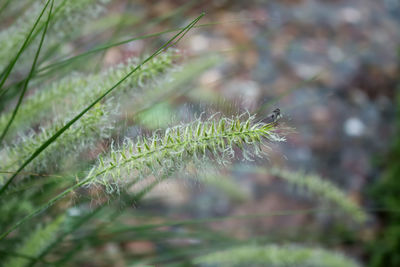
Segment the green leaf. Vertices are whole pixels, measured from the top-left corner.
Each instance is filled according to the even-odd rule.
[[[5,191],[12,182],[23,169],[62,134],[77,121],[94,106],[98,103],[109,94],[130,76],[134,73],[146,63],[153,58],[162,52],[166,48],[171,45],[176,38],[187,33],[187,31],[194,27],[194,25],[205,15],[203,13],[195,19],[185,27],[185,28],[175,35],[164,44],[155,52],[141,63],[118,82],[95,100],[83,110],[76,116],[67,123],[57,133],[52,136],[37,149],[17,170],[9,179],[3,186],[0,191],[0,194],[4,193]],[[41,206],[33,212],[28,215],[20,220],[7,230],[3,232],[0,236],[0,240],[4,239],[10,233],[16,229],[22,224],[41,212],[45,210],[59,200],[77,188],[88,182],[85,178],[84,180],[65,190],[61,193],[47,202],[47,203]]]
[[[27,35],[23,44],[20,49],[17,53],[16,55],[5,69],[0,77],[1,77],[0,86],[0,91],[1,89],[4,84],[19,58],[27,46],[30,41],[30,39],[46,9],[50,2],[50,0],[48,0],[42,10],[40,14],[36,20],[31,30],[28,35]]]
[[[46,23],[42,35],[40,42],[33,61],[29,74],[24,84],[19,98],[16,106],[15,107],[11,117],[8,122],[0,137],[0,146],[6,134],[16,115],[18,111],[26,92],[29,82],[33,75],[37,62],[43,43],[48,27],[52,12],[54,1],[55,0],[52,0]],[[2,83],[1,82],[0,85],[0,89],[2,85]],[[47,8],[47,3],[46,6]]]

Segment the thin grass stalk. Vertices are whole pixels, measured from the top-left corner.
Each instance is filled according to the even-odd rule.
[[[164,34],[179,31],[184,29],[184,27],[179,27],[181,28],[177,28],[159,32],[131,38],[121,41],[108,44],[101,45],[95,48],[89,50],[80,54],[50,64],[37,69],[32,77],[39,78],[45,77],[55,71],[63,67],[68,65],[73,62],[88,56],[92,54],[106,50],[113,47],[118,46],[129,43],[134,41],[146,39],[163,35]],[[10,87],[17,86],[22,83],[26,79],[22,79],[8,86],[6,89],[9,89]],[[209,26],[211,24],[200,24],[192,28],[199,28]],[[0,97],[6,92],[4,91],[0,92]],[[219,23],[215,23],[211,25],[214,25]]]
[[[48,6],[50,2],[50,0],[48,0],[34,24],[31,30],[25,39],[24,43],[23,44],[18,52],[14,58],[7,67],[6,67],[1,76],[2,78],[0,82],[0,91],[1,89],[4,84],[15,65],[15,64],[27,46],[33,33],[38,25],[40,20]]]
[[[156,136],[148,140],[144,140],[132,145],[128,144],[120,151],[112,151],[110,157],[111,159],[105,163],[100,157],[100,163],[91,170],[85,178],[56,196],[16,223],[10,228],[0,235],[0,240],[4,239],[8,234],[33,217],[42,212],[67,195],[80,187],[99,184],[109,188],[108,176],[111,174],[113,178],[120,173],[120,169],[132,170],[138,168],[148,169],[152,170],[156,168],[156,164],[160,164],[159,168],[164,170],[163,175],[169,174],[172,171],[176,171],[185,159],[187,161],[190,159],[197,160],[201,155],[204,160],[208,149],[213,157],[221,158],[219,161],[223,164],[225,156],[233,156],[233,146],[240,148],[245,158],[247,158],[246,154],[251,154],[245,146],[248,145],[254,150],[256,155],[262,152],[259,146],[263,144],[263,139],[275,141],[283,141],[284,138],[277,136],[274,132],[276,129],[274,124],[252,123],[252,116],[244,122],[239,121],[240,116],[234,120],[222,119],[217,123],[212,122],[204,123],[199,121],[185,126],[179,126],[171,129],[167,129],[164,137],[158,140]],[[171,165],[171,161],[179,160],[178,166]],[[136,152],[130,152],[133,146],[136,148]],[[161,161],[165,162],[163,167]]]
[[[2,133],[0,137],[0,146],[6,134],[16,115],[18,111],[27,90],[30,79],[31,79],[35,69],[37,62],[44,40],[48,27],[52,12],[54,3],[54,0],[52,0],[47,20],[41,38],[39,45],[32,64],[29,74],[23,86],[23,88],[17,103],[16,107],[15,107],[11,117]]]
[[[99,97],[77,115],[55,134],[52,136],[37,149],[18,169],[9,179],[0,190],[0,195],[4,193],[4,192],[20,172],[34,159],[45,149],[78,120],[94,106],[109,94],[130,76],[134,73],[145,64],[153,58],[162,52],[167,47],[178,37],[183,33],[192,28],[204,15],[203,13],[190,23],[181,31],[164,44],[155,52],[141,63],[118,82]]]

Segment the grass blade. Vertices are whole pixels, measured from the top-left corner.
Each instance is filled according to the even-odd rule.
[[[32,261],[28,267],[33,267],[37,261],[43,261],[44,257],[53,249],[60,243],[62,242],[64,238],[72,233],[83,225],[87,223],[106,207],[109,202],[104,202],[89,213],[85,215],[81,218],[75,223],[71,226],[69,230],[64,232],[45,250],[35,259],[32,259]],[[156,184],[154,183],[148,186],[141,191],[137,194],[134,194],[134,196],[130,197],[130,201],[138,201]],[[114,211],[112,216],[110,217],[113,222],[118,216],[122,214],[122,209]],[[97,231],[105,225],[100,225],[94,230]],[[136,180],[128,185],[127,187],[131,186],[139,180]],[[158,179],[156,182],[159,183]]]
[[[72,57],[70,57],[48,65],[38,69],[34,72],[33,77],[42,77],[47,75],[56,70],[68,65],[73,62],[99,52],[101,52],[110,48],[128,43],[133,41],[140,40],[160,36],[167,33],[179,31],[177,30],[182,30],[182,27],[177,29],[172,29],[164,31],[146,35],[131,38],[121,41],[113,43],[107,44],[102,45]],[[24,82],[25,78],[21,79],[23,80],[18,81],[11,85],[10,85],[4,90],[0,92],[0,99],[12,86],[18,86]]]
[[[38,262],[42,262],[44,261],[44,257],[54,248],[67,236],[73,232],[81,226],[86,223],[97,214],[101,211],[104,206],[105,208],[105,204],[102,205],[98,207],[88,214],[84,216],[79,220],[68,230],[64,232],[59,236],[57,238],[54,242],[52,242],[50,246],[49,246],[40,254],[35,258],[31,259],[31,263],[26,266],[30,267],[33,266]]]
[[[146,63],[159,54],[165,49],[178,37],[184,32],[186,35],[187,30],[192,28],[201,18],[205,14],[203,13],[198,17],[190,23],[182,30],[174,36],[168,41],[163,45],[155,52],[141,63],[124,77],[113,86],[95,100],[77,115],[67,123],[63,127],[40,146],[17,170],[9,179],[0,190],[0,195],[2,194],[20,172],[34,159],[53,142],[64,132],[70,127],[77,121],[94,106],[110,93],[122,83],[130,76],[139,69]]]
[[[27,46],[33,33],[38,25],[40,20],[48,6],[50,2],[50,0],[48,0],[45,5],[36,21],[35,22],[30,32],[29,33],[20,49],[14,58],[7,67],[6,67],[1,76],[0,87],[1,91],[2,87],[7,79],[12,70],[15,65],[15,64]]]
[[[54,3],[54,0],[52,0],[47,20],[42,35],[40,42],[33,61],[29,74],[23,86],[23,88],[19,98],[16,106],[15,107],[11,117],[8,122],[0,137],[0,146],[5,136],[15,117],[18,111],[26,92],[29,82],[33,75],[37,62],[40,53],[44,40],[48,27]]]
[[[160,36],[167,33],[175,32],[183,30],[183,28],[174,28],[176,29],[171,29],[163,31],[126,39],[124,40],[112,43],[104,44],[72,57],[66,58],[37,69],[33,75],[33,77],[43,77],[56,70],[68,65],[73,62],[81,59],[96,53],[101,52],[110,48],[118,46],[139,40],[142,40],[155,37]],[[24,78],[10,85],[4,90],[0,92],[0,98],[5,94],[8,89],[18,86],[24,82],[26,78]],[[206,24],[200,24],[192,28],[199,28],[206,27],[212,25],[217,25],[220,23],[210,23]]]
[[[32,77],[43,77],[51,73],[56,70],[68,65],[73,62],[81,59],[96,53],[101,52],[110,48],[118,46],[129,43],[134,41],[147,39],[163,35],[163,34],[180,31],[184,28],[174,28],[176,29],[171,29],[163,31],[126,39],[124,40],[112,43],[104,44],[72,57],[66,58],[37,69],[34,73]],[[2,91],[0,93],[0,98],[2,98],[5,93],[12,87],[17,87],[24,82],[26,78],[24,78],[11,84]],[[218,22],[213,23],[203,24],[202,23],[192,28],[199,28],[221,24]]]
[[[16,176],[35,158],[73,124],[78,120],[95,105],[105,97],[109,94],[125,80],[142,66],[150,60],[159,54],[168,46],[179,36],[187,30],[192,28],[204,15],[203,13],[185,27],[185,28],[175,35],[165,43],[155,52],[130,72],[123,78],[93,102],[76,116],[71,120],[62,128],[58,132],[52,136],[37,149],[21,166],[10,178],[2,188],[1,187],[0,194],[2,194],[6,190]],[[30,214],[23,218],[15,224],[9,229],[4,232],[0,235],[0,240],[4,239],[5,237],[19,226],[31,218],[45,210],[52,205],[57,201],[65,196],[88,181],[85,178],[84,180],[67,189]]]

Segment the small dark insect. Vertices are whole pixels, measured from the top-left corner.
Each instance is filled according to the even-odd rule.
[[[268,124],[269,123],[277,123],[277,122],[282,116],[279,108],[276,108],[273,112],[266,117],[266,118],[262,121]]]

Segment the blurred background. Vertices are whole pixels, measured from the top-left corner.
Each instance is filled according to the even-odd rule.
[[[197,220],[196,228],[199,232],[205,225],[222,236],[238,240],[261,240],[275,244],[298,243],[340,251],[363,265],[378,266],[396,266],[400,261],[400,230],[398,205],[400,197],[398,131],[399,84],[400,2],[396,0],[362,0],[198,1],[141,1],[113,0],[106,4],[96,19],[82,24],[83,35],[61,46],[59,59],[81,53],[103,43],[109,43],[183,27],[203,11],[206,15],[174,47],[184,63],[190,65],[176,72],[194,69],[186,78],[173,86],[181,88],[157,103],[150,105],[134,119],[135,125],[126,125],[126,132],[130,135],[145,134],[202,116],[206,117],[217,112],[230,116],[248,112],[260,119],[266,118],[274,109],[279,108],[283,116],[279,123],[292,128],[285,142],[272,145],[268,158],[249,162],[238,156],[229,166],[204,166],[201,171],[178,174],[156,186],[140,203],[123,203],[127,213],[144,214],[147,223],[174,221]],[[314,196],[294,182],[288,184],[277,169],[284,169],[304,175],[315,174],[341,188],[351,201],[361,206],[368,215],[367,222],[361,225],[350,222],[347,216],[336,216],[336,208]],[[137,40],[113,47],[94,55],[84,64],[77,63],[69,67],[80,72],[98,71],[126,62],[128,58],[150,54],[171,37],[172,31],[155,37]],[[164,241],[179,248],[194,246],[200,241],[195,237],[183,238],[170,236],[164,240],[124,240],[109,242],[94,249],[117,265],[124,266],[121,254],[154,255],[163,250]],[[190,230],[178,224],[163,230],[172,234]],[[136,221],[121,217],[121,221],[134,226]],[[84,255],[80,258],[90,266],[101,266],[100,262],[90,265]],[[210,221],[200,224],[199,219],[226,218]],[[182,256],[169,252],[172,261]],[[124,117],[129,117],[129,100]]]
[[[327,1],[292,0],[280,1],[220,1],[152,1],[135,2],[125,1],[114,1],[108,12],[138,17],[138,21],[157,20],[154,26],[144,26],[142,31],[151,32],[182,26],[203,11],[207,12],[200,22],[202,26],[192,30],[176,47],[190,58],[197,58],[210,53],[221,54],[221,62],[200,74],[194,88],[184,95],[167,103],[147,119],[153,122],[159,120],[162,113],[173,108],[175,121],[184,120],[188,109],[195,113],[221,111],[228,114],[236,114],[246,110],[264,117],[275,108],[281,108],[284,123],[295,129],[286,142],[276,145],[268,160],[245,163],[239,159],[220,179],[232,179],[236,185],[233,192],[223,194],[223,186],[208,185],[199,179],[194,183],[182,183],[178,180],[169,180],[149,194],[150,202],[138,207],[145,209],[148,205],[172,218],[196,218],[233,215],[260,214],[276,211],[300,210],[320,206],[319,202],[267,173],[271,167],[278,166],[292,170],[318,174],[342,188],[352,200],[371,212],[370,222],[361,234],[355,234],[353,229],[347,230],[333,222],[329,212],[302,213],[268,218],[256,218],[245,220],[231,220],[213,223],[214,228],[244,239],[263,235],[276,242],[305,239],[308,244],[322,243],[326,246],[341,249],[365,263],[372,259],[365,242],[378,237],[388,212],[377,213],[379,197],[372,196],[372,188],[382,176],[395,135],[396,120],[395,116],[399,77],[398,62],[400,3],[392,0],[380,1]],[[105,65],[120,60],[127,54],[143,54],[154,42],[145,40],[109,50],[105,57]],[[142,24],[129,28],[135,32]],[[175,14],[159,21],[165,14]],[[264,170],[254,172],[255,167]]]

